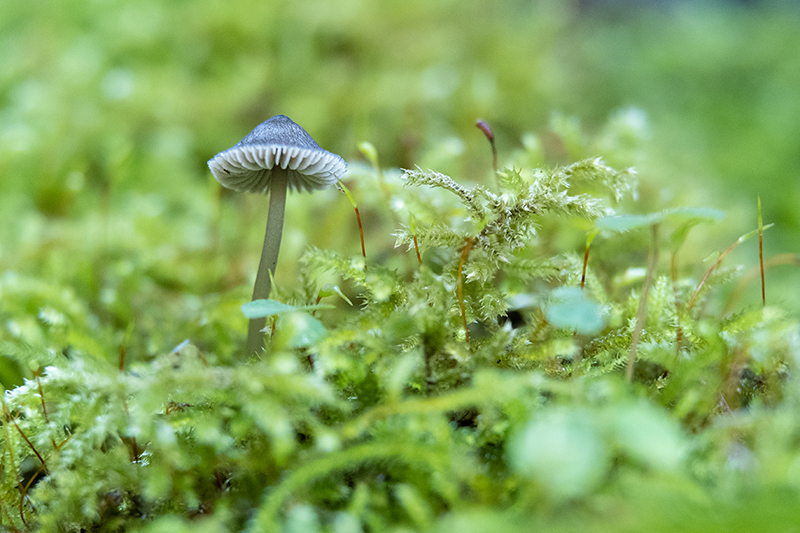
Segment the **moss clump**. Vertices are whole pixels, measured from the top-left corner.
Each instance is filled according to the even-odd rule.
[[[297,267],[299,285],[277,287],[279,303],[248,304],[247,316],[266,315],[273,330],[265,353],[247,360],[243,349],[221,358],[218,347],[241,340],[240,311],[217,303],[219,344],[191,340],[150,360],[116,361],[106,353],[115,343],[78,296],[33,280],[3,279],[3,313],[22,328],[32,300],[45,327],[40,345],[5,339],[3,352],[37,373],[4,396],[0,517],[9,530],[75,531],[104,530],[388,531],[392,530],[527,531],[533,526],[605,530],[618,519],[634,529],[673,530],[725,509],[713,523],[739,528],[746,509],[766,514],[775,526],[790,520],[769,502],[798,496],[795,483],[798,386],[794,377],[800,346],[797,323],[776,308],[745,310],[725,318],[705,308],[716,285],[732,273],[718,269],[697,292],[698,279],[667,274],[658,262],[642,273],[648,245],[677,255],[690,227],[719,218],[715,211],[678,209],[627,217],[615,214],[637,188],[633,170],[614,170],[597,158],[549,169],[499,171],[496,190],[461,185],[452,177],[421,168],[399,173],[364,170],[357,191],[372,209],[393,211],[398,252],[382,251],[370,259],[309,247]],[[560,244],[588,232],[592,253],[585,273],[582,258]],[[318,302],[337,293],[343,296],[334,306]],[[635,362],[629,383],[624,374],[629,361]],[[642,286],[652,285],[644,304]],[[331,280],[345,288],[323,288]]]

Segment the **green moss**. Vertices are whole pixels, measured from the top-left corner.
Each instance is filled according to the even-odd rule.
[[[784,55],[796,15],[777,7],[758,12],[742,31],[741,11],[708,11],[709,19],[635,10],[630,27],[583,14],[568,2],[499,6],[497,12],[446,1],[354,2],[309,6],[306,2],[161,4],[121,1],[82,7],[0,1],[0,225],[0,320],[0,381],[5,387],[0,427],[0,530],[19,531],[526,531],[729,531],[782,530],[794,524],[800,459],[797,374],[800,335],[791,286],[767,274],[767,306],[725,291],[755,264],[755,195],[736,196],[736,187],[679,179],[729,172],[743,189],[773,178],[764,198],[765,248],[788,241],[797,217],[780,215],[793,200],[791,163],[793,92],[782,89],[796,60]],[[348,157],[347,185],[361,212],[368,256],[363,259],[352,203],[334,190],[287,198],[287,228],[271,301],[246,304],[266,216],[265,198],[229,195],[208,177],[204,160],[277,111],[293,115],[324,146]],[[244,349],[247,316],[267,315],[268,349],[254,357]],[[672,27],[689,47],[706,42],[705,73],[670,47]],[[492,175],[490,146],[473,124],[478,115],[492,123],[502,166]],[[727,219],[710,203],[706,191],[725,191]],[[757,42],[747,54],[730,54],[725,43]],[[764,59],[778,74],[747,69]],[[660,260],[646,270],[650,247],[658,248]],[[652,285],[637,326],[645,280]],[[630,355],[636,356],[631,381],[624,379]]]

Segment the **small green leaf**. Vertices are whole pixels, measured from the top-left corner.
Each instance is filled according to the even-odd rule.
[[[279,316],[274,337],[274,346],[278,347],[299,348],[314,345],[326,335],[326,330],[321,322],[308,314],[303,312],[292,312],[294,313],[283,314]]]
[[[336,294],[345,301],[351,306],[353,305],[351,300],[345,295],[337,285],[330,284],[326,284],[319,290],[319,298],[324,298]]]
[[[710,222],[722,220],[725,216],[724,212],[716,209],[706,208],[679,207],[642,215],[617,215],[600,218],[596,222],[596,227],[614,232],[624,232],[661,223],[670,220],[688,220],[689,226],[702,222]]]
[[[760,229],[753,230],[739,237],[736,242],[741,243],[756,235],[758,235],[760,231],[762,232],[774,226],[774,223],[773,223],[762,226]]]
[[[540,418],[530,421],[525,428],[511,439],[508,454],[509,463],[520,474],[531,478],[538,482],[541,488],[557,500],[565,500],[586,494],[599,485],[610,465],[610,454],[603,440],[601,432],[591,414],[582,410],[572,409],[553,409]]]
[[[596,237],[600,230],[596,228],[588,232],[586,240],[586,248],[590,247],[595,237]]]
[[[301,306],[293,306],[289,305],[269,299],[262,299],[249,302],[241,306],[242,311],[245,317],[249,319],[267,317],[289,312],[302,311],[308,311],[320,309],[332,309],[336,307],[329,304],[321,304]]]
[[[584,291],[576,287],[563,287],[553,291],[549,305],[545,308],[545,315],[548,321],[555,327],[561,329],[574,329],[580,334],[591,335],[599,333],[605,325],[605,321],[600,306],[587,298]]]
[[[533,293],[518,293],[507,298],[508,309],[518,310],[527,309],[537,306],[540,302],[539,296]]]
[[[337,184],[341,190],[345,193],[352,206],[357,209],[357,203],[355,199],[349,190],[340,179]]]
[[[626,232],[631,230],[649,226],[662,221],[664,217],[657,214],[651,214],[647,215],[617,215],[600,218],[596,222],[596,227],[614,232]]]
[[[677,208],[669,209],[665,211],[668,217],[673,218],[684,218],[697,220],[699,222],[715,222],[720,221],[726,218],[726,214],[722,211],[714,208],[692,207],[679,207]]]
[[[630,457],[647,467],[663,471],[675,471],[682,463],[688,449],[686,438],[680,429],[678,423],[671,419],[663,412],[647,403],[628,406],[615,410],[612,422],[618,446]]]

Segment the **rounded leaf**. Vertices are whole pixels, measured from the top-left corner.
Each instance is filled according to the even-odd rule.
[[[592,418],[588,413],[578,410],[555,410],[529,422],[525,428],[512,438],[510,443],[508,459],[514,469],[520,474],[531,478],[536,481],[556,500],[565,500],[585,495],[593,490],[599,485],[606,473],[610,463],[610,456],[601,434]]]

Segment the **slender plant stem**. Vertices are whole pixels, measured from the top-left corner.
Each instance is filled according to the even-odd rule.
[[[469,344],[469,331],[466,316],[464,299],[463,294],[463,268],[473,244],[474,237],[470,237],[467,241],[462,251],[458,266],[457,277],[457,297],[462,317],[465,334],[465,342]]]
[[[741,239],[735,242],[731,245],[721,254],[719,256],[715,262],[708,270],[695,290],[687,307],[687,311],[689,311],[693,308],[700,291],[710,275],[714,270],[731,251],[742,242]]]
[[[14,417],[8,408],[4,401],[2,406],[5,417],[14,425],[19,433],[33,452],[44,466],[46,472],[47,470],[46,463],[44,459],[17,423]]]
[[[414,235],[412,236],[415,248],[416,254],[420,267],[422,266],[422,261],[419,248],[417,237],[418,236]]]
[[[354,197],[347,186],[339,179],[337,186],[341,192],[344,192],[354,209],[356,215],[359,231],[361,243],[362,254],[365,261],[364,266],[365,272],[367,268],[366,261],[366,256],[364,234],[359,209],[357,203]]]
[[[118,367],[119,371],[124,371],[126,354],[126,346],[122,345],[119,350],[119,354]]]
[[[580,287],[582,291],[585,286],[586,274],[590,249],[593,240],[598,233],[598,230],[594,230],[587,235]],[[573,365],[572,376],[577,377],[580,373],[580,368],[584,349],[583,345],[579,343],[579,335],[576,329],[573,333],[573,337],[579,348],[573,360]]]
[[[626,372],[626,378],[628,382],[632,382],[636,358],[637,346],[640,339],[646,316],[648,295],[652,282],[658,258],[658,226],[654,224],[652,227],[652,245],[648,260],[647,270],[644,285],[640,299],[640,304],[637,313],[635,325],[628,357]]]
[[[585,284],[586,275],[590,246],[591,245],[587,243],[585,250],[581,279],[580,288],[583,289]]]
[[[490,143],[492,152],[493,160],[493,170],[497,178],[498,168],[498,162],[497,151],[494,138],[493,132],[488,124],[484,121],[479,119],[475,125],[483,132],[487,139]]]
[[[585,284],[586,274],[588,262],[589,253],[591,245],[595,237],[598,235],[599,231],[598,229],[592,229],[587,235],[585,249],[584,259],[580,286],[582,290]]]
[[[264,244],[254,287],[253,300],[265,299],[269,297],[271,290],[271,277],[275,271],[279,254],[284,218],[288,180],[284,173],[273,171],[272,182],[270,189],[270,197],[269,210]],[[247,353],[253,353],[261,349],[263,345],[263,329],[266,323],[266,318],[256,318],[249,321],[247,344]]]

